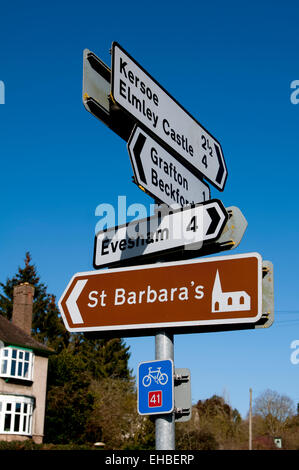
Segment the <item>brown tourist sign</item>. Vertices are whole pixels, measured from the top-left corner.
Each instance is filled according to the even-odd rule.
[[[163,263],[80,273],[75,274],[69,283],[59,302],[59,306],[66,328],[72,332],[124,332],[123,336],[137,335],[139,330],[146,334],[153,334],[153,330],[169,328],[182,330],[186,327],[193,329],[210,325],[223,326],[236,324],[257,323],[262,314],[262,257],[257,253]]]

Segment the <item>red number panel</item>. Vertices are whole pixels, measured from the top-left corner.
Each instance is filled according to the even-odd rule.
[[[162,391],[152,391],[148,393],[148,407],[158,407],[162,406]]]

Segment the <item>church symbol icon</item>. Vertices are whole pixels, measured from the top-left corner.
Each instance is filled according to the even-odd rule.
[[[251,302],[251,297],[244,291],[223,292],[221,285],[219,271],[217,270],[212,293],[212,312],[215,313],[220,312],[224,312],[245,311],[250,310]]]

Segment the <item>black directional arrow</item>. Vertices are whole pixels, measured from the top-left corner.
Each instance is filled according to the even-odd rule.
[[[218,226],[220,219],[221,218],[219,213],[216,208],[217,207],[211,207],[206,209],[208,213],[211,218],[211,222],[207,232],[206,231],[206,235],[214,234]]]
[[[133,152],[134,154],[137,167],[141,182],[142,181],[146,186],[147,182],[142,164],[140,156],[142,150],[146,140],[146,137],[141,133],[139,133],[138,137],[135,144],[133,148]]]
[[[219,164],[219,169],[216,176],[216,182],[220,185],[221,185],[225,169],[221,156],[220,150],[218,145],[214,144]]]

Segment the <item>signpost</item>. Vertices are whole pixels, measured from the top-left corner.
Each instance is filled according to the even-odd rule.
[[[158,213],[154,216],[138,220],[99,232],[95,238],[93,263],[95,268],[110,266],[138,258],[142,255],[143,259],[151,257],[163,256],[170,252],[181,250],[187,248],[199,249],[204,242],[215,240],[219,237],[228,218],[227,212],[219,200],[213,200],[193,206],[168,212],[164,215]]]
[[[168,146],[169,150],[186,165],[192,170],[202,175],[218,189],[223,191],[227,176],[227,171],[220,143],[197,121],[123,49],[118,43],[114,42],[112,46],[112,69],[111,96],[114,103],[150,131],[155,137]]]
[[[173,361],[169,359],[165,360],[158,360],[150,362],[143,362],[139,364],[137,380],[138,400],[137,404],[138,413],[142,415],[149,415],[171,413],[174,407],[174,368]]]
[[[125,335],[152,334],[154,330],[170,328],[179,333],[187,330],[196,331],[197,327],[254,324],[262,317],[262,258],[257,252],[239,255],[199,259],[188,261],[156,264],[87,272],[74,275],[58,303],[66,328],[72,332],[104,332],[112,331],[121,335],[125,330]]]
[[[135,180],[139,187],[140,187],[157,200],[171,207],[176,207],[203,202],[210,199],[210,192],[209,187],[189,170],[181,164],[155,140],[140,128],[136,125],[127,145],[134,173]]]
[[[112,70],[92,52],[85,48],[83,55],[83,101],[85,108],[126,141],[136,184],[145,192],[167,206],[160,206],[153,217],[135,221],[97,233],[95,238],[93,263],[95,268],[119,266],[113,269],[78,273],[73,276],[58,304],[65,326],[69,331],[94,333],[95,337],[104,335],[125,336],[155,335],[155,361],[140,363],[138,370],[138,413],[156,415],[156,450],[175,450],[175,421],[187,421],[192,416],[190,369],[174,369],[174,333],[187,333],[270,327],[274,319],[273,264],[269,261],[263,261],[258,253],[198,259],[193,258],[232,249],[239,245],[247,226],[247,222],[241,211],[234,206],[225,209],[219,200],[210,200],[210,190],[203,178],[222,191],[227,180],[227,170],[220,143],[115,41],[112,45]],[[145,265],[148,260],[159,263]]]

